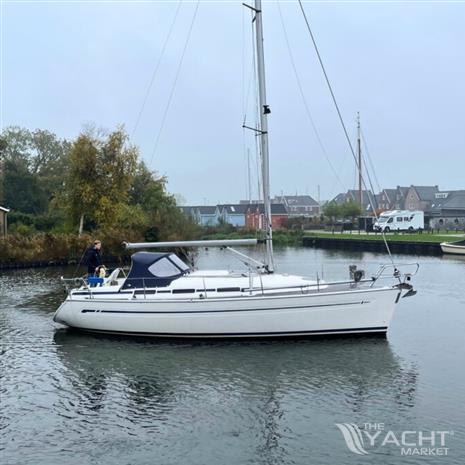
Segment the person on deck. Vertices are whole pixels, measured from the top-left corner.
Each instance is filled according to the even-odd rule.
[[[101,254],[101,245],[102,245],[100,240],[95,240],[92,247],[87,250],[84,257],[84,262],[87,266],[88,270],[88,276],[94,276],[99,273],[99,269],[103,266]]]

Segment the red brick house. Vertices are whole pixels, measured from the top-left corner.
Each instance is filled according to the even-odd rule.
[[[262,229],[264,224],[264,204],[252,204],[248,206],[246,213],[246,227],[250,229]],[[284,204],[271,204],[271,215],[272,225],[273,229],[279,229],[285,227],[289,216]]]

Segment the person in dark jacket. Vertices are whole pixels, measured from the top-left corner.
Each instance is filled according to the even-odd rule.
[[[85,254],[84,258],[84,262],[88,268],[88,275],[93,276],[98,273],[99,269],[103,264],[101,254],[101,241],[95,239],[93,246],[88,249]]]

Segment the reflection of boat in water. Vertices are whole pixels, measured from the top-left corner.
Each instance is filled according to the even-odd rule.
[[[444,242],[440,244],[443,253],[446,254],[464,255],[465,257],[465,240],[460,240],[462,241],[448,242]]]
[[[408,407],[414,403],[416,388],[416,371],[393,354],[387,341],[381,338],[322,340],[317,344],[304,340],[290,343],[283,341],[228,342],[174,343],[98,337],[62,330],[56,332],[54,338],[57,353],[65,368],[63,375],[74,380],[75,388],[86,391],[80,395],[92,397],[96,403],[103,402],[101,392],[111,389],[116,383],[133,410],[143,409],[143,415],[167,416],[184,396],[206,395],[221,396],[224,402],[235,403],[238,397],[260,398],[270,391],[281,397],[310,396],[323,407],[330,398],[335,397],[338,402],[341,396],[354,408],[372,400],[377,394],[388,405]]]

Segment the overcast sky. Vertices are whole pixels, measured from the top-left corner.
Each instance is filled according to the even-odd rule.
[[[3,87],[2,98],[3,126],[13,125],[51,130],[61,137],[74,138],[87,122],[109,129],[124,124],[150,168],[168,177],[170,191],[184,197],[189,204],[232,202],[247,196],[246,154],[249,147],[252,160],[252,195],[257,194],[254,136],[241,128],[245,107],[248,122],[254,124],[253,98],[254,86],[248,91],[252,69],[250,12],[240,2],[200,2],[187,49],[164,125],[160,130],[197,2],[183,1],[139,123],[135,126],[151,79],[178,7],[178,2],[42,2],[24,3],[3,1]],[[351,137],[355,139],[355,115],[360,110],[363,130],[379,183],[384,187],[415,184],[426,185],[438,184],[442,189],[465,188],[465,3],[445,2],[324,2],[304,3]],[[270,121],[271,193],[308,193],[316,197],[319,184],[323,200],[355,185],[354,166],[297,3],[280,1],[287,34],[305,96],[325,150],[325,156],[306,113],[289,56],[277,1],[263,3],[268,99],[272,111]]]

